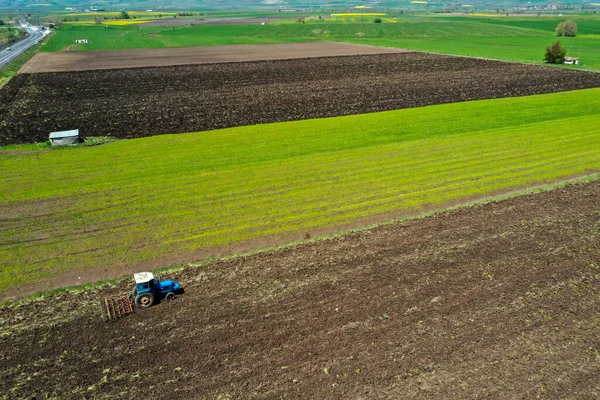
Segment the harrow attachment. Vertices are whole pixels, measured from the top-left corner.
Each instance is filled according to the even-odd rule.
[[[105,322],[106,322],[118,319],[134,312],[134,309],[131,301],[129,297],[106,297],[101,301],[102,317]]]

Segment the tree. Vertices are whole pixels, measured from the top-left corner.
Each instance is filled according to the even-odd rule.
[[[575,22],[571,20],[568,20],[563,22],[558,25],[555,31],[556,31],[557,36],[575,36],[577,32],[577,26]]]
[[[121,19],[130,19],[130,15],[125,11],[121,11],[120,18]]]
[[[558,41],[546,48],[544,59],[545,62],[555,64],[559,64],[563,63],[565,57],[566,51],[561,45],[560,41]]]
[[[62,23],[58,17],[59,16],[50,16],[46,18],[49,24],[54,26],[54,28],[61,28],[59,27],[63,24]]]
[[[380,18],[375,18],[374,21],[374,23],[382,23],[382,19]]]
[[[102,24],[103,22],[102,18],[98,17],[96,17],[94,18],[95,24]]]

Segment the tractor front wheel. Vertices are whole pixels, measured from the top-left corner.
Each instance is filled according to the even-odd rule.
[[[172,292],[168,292],[165,297],[166,300],[169,301],[174,300],[175,298],[175,294]]]
[[[154,297],[152,293],[149,292],[148,292],[137,295],[135,300],[135,304],[140,308],[147,308],[151,306],[154,302]]]

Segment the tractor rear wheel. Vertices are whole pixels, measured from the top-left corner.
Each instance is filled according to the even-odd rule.
[[[140,294],[135,297],[135,304],[140,308],[147,308],[151,306],[154,302],[154,297],[152,293],[148,292]]]
[[[175,298],[175,294],[172,292],[168,292],[165,297],[166,300],[169,301],[174,300]]]

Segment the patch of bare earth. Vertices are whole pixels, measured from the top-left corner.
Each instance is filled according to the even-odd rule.
[[[168,276],[180,280],[187,292],[179,298],[110,324],[99,321],[99,297],[128,291],[129,283],[110,289],[68,293],[0,309],[1,370],[0,391],[6,398],[134,398],[349,398],[593,398],[600,390],[600,318],[600,180],[453,211],[276,251],[211,263]]]
[[[323,41],[324,42],[294,43],[284,43],[240,45],[138,49],[95,51],[47,52],[38,53],[20,69],[18,73],[62,72],[127,68],[154,67],[215,63],[256,61],[323,57],[393,53],[402,53],[407,51],[401,49]]]

